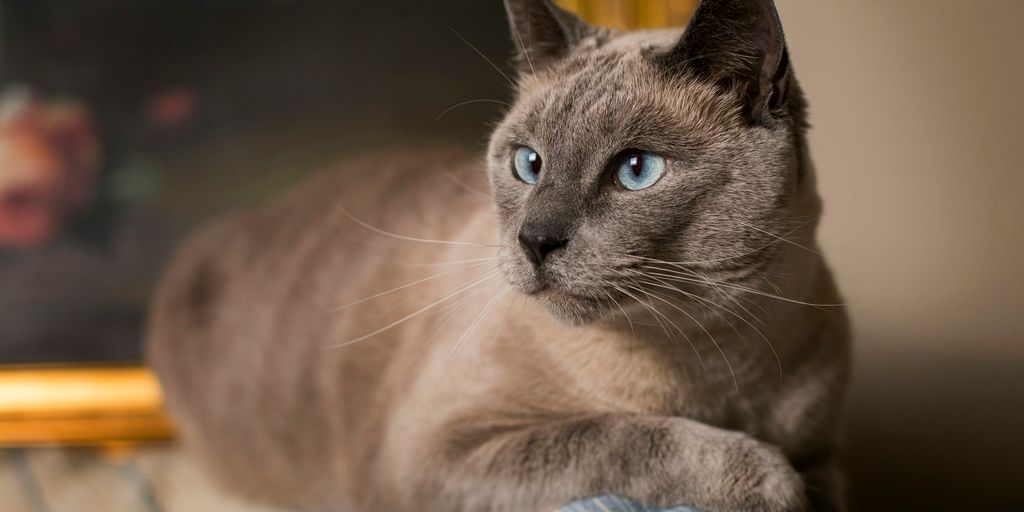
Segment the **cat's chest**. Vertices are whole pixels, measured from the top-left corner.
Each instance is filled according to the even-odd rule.
[[[736,394],[733,382],[727,370],[711,363],[703,363],[691,353],[678,352],[644,344],[624,337],[631,334],[593,329],[569,329],[556,326],[551,328],[511,329],[507,340],[497,342],[506,348],[500,351],[506,363],[518,366],[512,371],[533,384],[529,388],[537,390],[538,400],[555,404],[557,408],[595,412],[649,414],[664,416],[684,416],[717,425],[735,425],[748,407],[743,397]]]

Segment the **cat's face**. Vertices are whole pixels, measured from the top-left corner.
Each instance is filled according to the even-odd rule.
[[[770,236],[793,222],[788,206],[796,187],[799,162],[798,123],[781,110],[770,119],[754,120],[739,86],[722,87],[690,70],[669,69],[665,59],[679,39],[678,32],[617,33],[581,27],[571,45],[555,56],[531,53],[519,81],[517,100],[491,138],[488,163],[502,231],[501,268],[513,286],[537,299],[559,319],[576,325],[596,320],[622,305],[652,300],[681,283],[652,276],[651,266],[662,266],[667,273],[692,268],[707,275],[741,277],[769,255]],[[690,286],[691,293],[705,293],[708,287]]]

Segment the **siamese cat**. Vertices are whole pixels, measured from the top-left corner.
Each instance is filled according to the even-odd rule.
[[[549,511],[589,496],[616,494],[656,506],[690,505],[710,512],[838,510],[842,504],[833,450],[848,371],[847,322],[829,271],[816,247],[815,232],[821,208],[806,142],[806,105],[789,59],[777,10],[771,0],[703,0],[686,30],[622,32],[591,26],[547,0],[506,0],[518,70],[514,102],[493,132],[486,155],[479,157],[448,149],[371,155],[326,172],[265,207],[234,213],[202,229],[181,249],[157,292],[149,327],[149,355],[185,441],[224,484],[250,497],[304,509],[351,511]]]

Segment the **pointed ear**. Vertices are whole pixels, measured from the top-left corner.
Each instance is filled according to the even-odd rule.
[[[674,69],[689,71],[723,86],[734,88],[741,93],[750,122],[765,125],[786,103],[789,77],[788,55],[780,19],[773,0],[702,0],[681,39],[670,52],[662,57],[664,63]]]
[[[517,61],[522,72],[535,72],[566,55],[575,44],[592,33],[593,28],[576,16],[558,7],[550,0],[504,0],[509,20],[511,36],[517,48]]]

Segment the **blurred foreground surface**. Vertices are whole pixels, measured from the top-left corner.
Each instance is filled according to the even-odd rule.
[[[270,508],[242,501],[219,491],[199,470],[190,459],[173,447],[151,447],[120,456],[105,456],[93,450],[79,449],[37,449],[0,451],[0,510],[7,512],[276,512]]]

